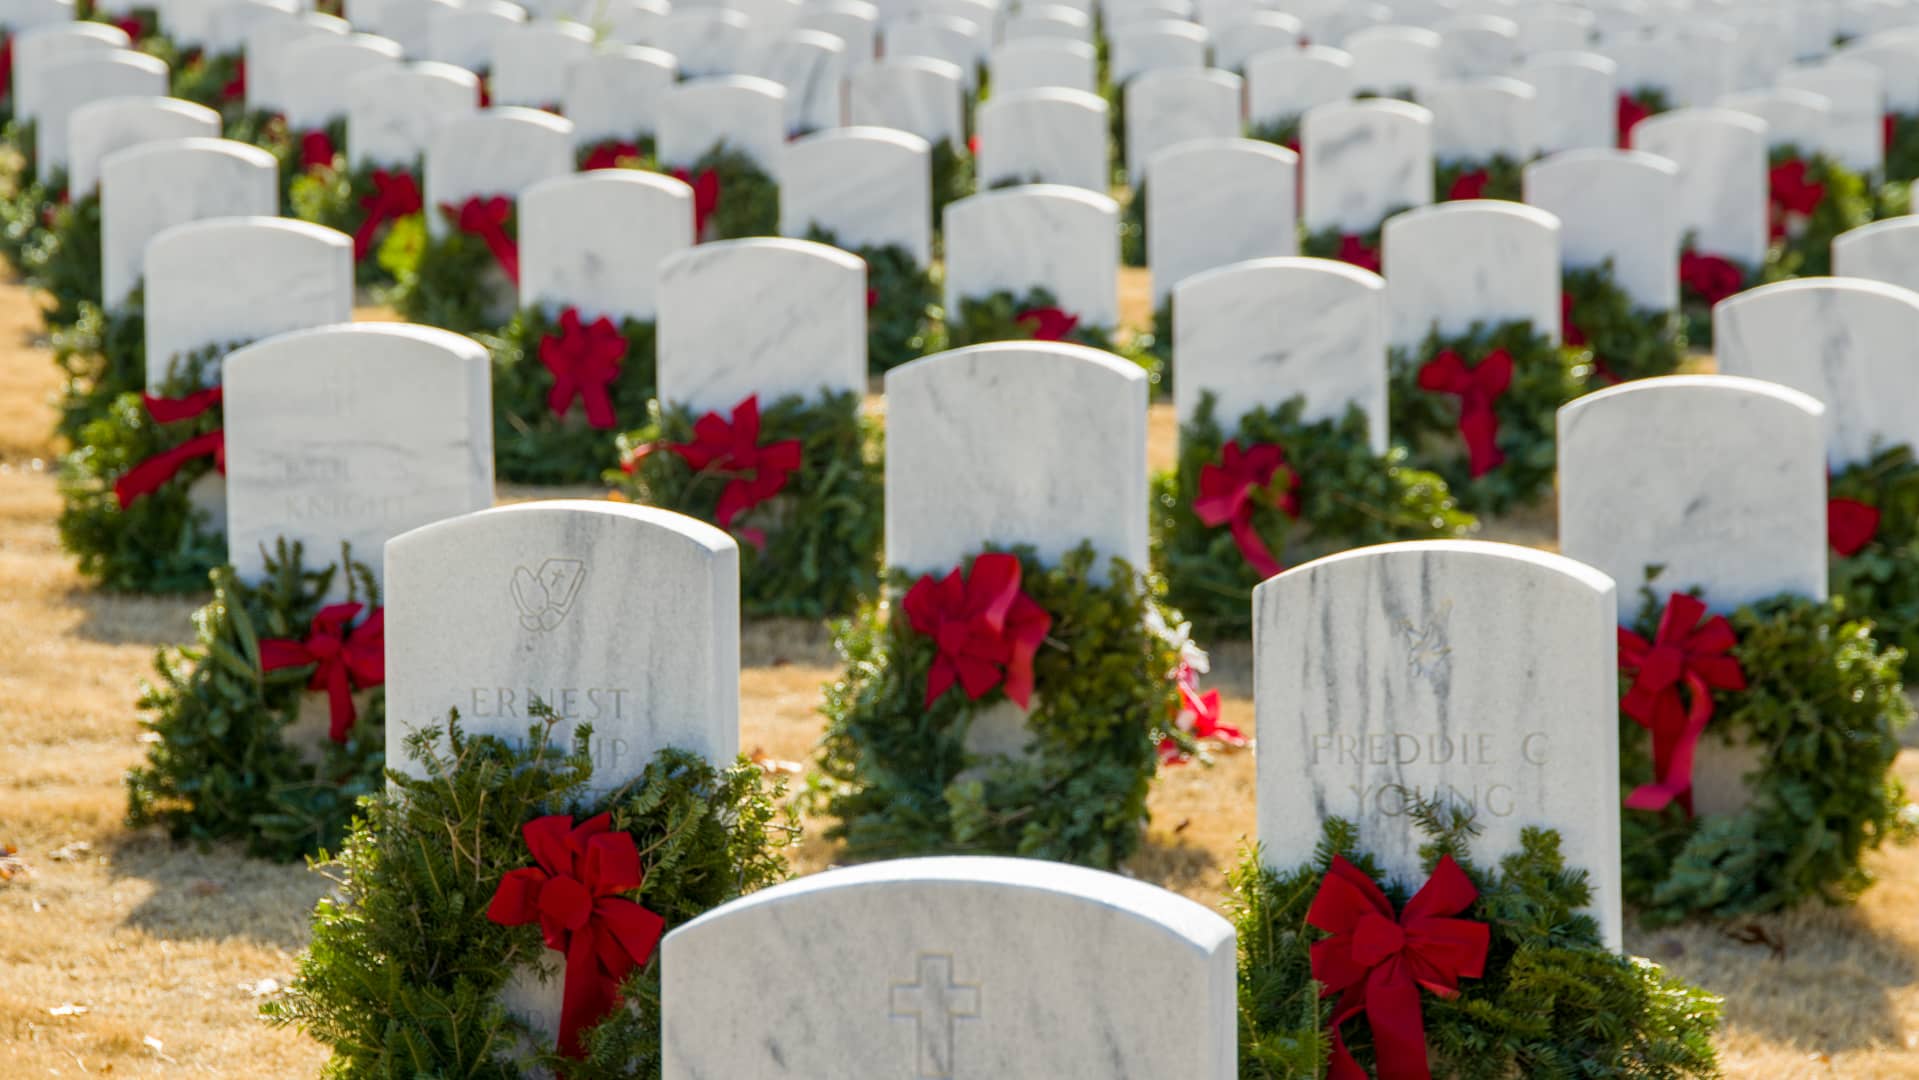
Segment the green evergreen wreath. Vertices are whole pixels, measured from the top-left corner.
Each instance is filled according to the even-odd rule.
[[[394,171],[363,163],[349,169],[317,169],[305,171],[294,178],[290,186],[287,203],[291,217],[330,228],[354,237],[369,217],[365,201],[376,197],[374,173]],[[383,290],[395,285],[396,280],[391,270],[371,254],[378,252],[380,240],[390,233],[400,219],[391,219],[375,228],[369,257],[355,260],[356,285]],[[418,163],[405,171],[416,177],[422,174]],[[422,217],[424,210],[410,216]]]
[[[1738,641],[1729,651],[1743,669],[1747,690],[1711,690],[1714,711],[1704,738],[1753,749],[1757,771],[1748,775],[1749,807],[1740,813],[1689,817],[1677,801],[1660,811],[1623,810],[1621,822],[1625,897],[1651,927],[1693,917],[1723,918],[1782,909],[1815,897],[1834,904],[1851,900],[1872,883],[1862,858],[1885,842],[1910,840],[1915,829],[1901,784],[1889,771],[1899,750],[1898,732],[1914,715],[1900,683],[1904,650],[1876,641],[1870,623],[1849,614],[1843,599],[1824,603],[1786,594],[1743,607],[1727,617]],[[1621,711],[1622,793],[1654,779],[1654,766],[1648,733]],[[1663,607],[1648,588],[1634,628],[1651,641]],[[1622,675],[1622,695],[1632,681]]]
[[[1439,161],[1435,165],[1435,201],[1442,202],[1464,199],[1491,199],[1518,202],[1523,201],[1523,163],[1503,153],[1484,160],[1456,159]]]
[[[23,276],[53,302],[42,311],[46,327],[56,332],[81,321],[85,306],[102,304],[103,260],[101,246],[101,209],[96,191],[73,201],[41,205],[29,218],[11,218],[6,227],[9,237],[18,236],[20,245],[13,257]]]
[[[556,380],[541,359],[541,341],[560,332],[556,321],[539,310],[522,310],[499,333],[475,335],[491,354],[495,463],[501,477],[511,482],[535,484],[593,484],[618,461],[617,432],[645,423],[655,391],[655,323],[627,318],[619,324],[627,348],[609,393],[617,420],[612,428],[596,428],[588,422],[578,401],[570,401],[564,416],[555,416],[547,400]]]
[[[1885,127],[1885,145],[1886,149],[1884,175],[1887,181],[1902,183],[1919,179],[1919,114],[1903,112],[1887,113]]]
[[[432,238],[424,214],[441,212],[438,207],[428,207],[420,216],[401,219],[390,226],[376,256],[379,264],[397,282],[391,295],[393,305],[406,321],[468,334],[501,326],[511,318],[514,290],[499,269],[494,255],[481,238],[449,227],[444,237]],[[507,234],[517,241],[517,212],[506,225]]]
[[[1384,222],[1405,211],[1408,207],[1393,207],[1371,229],[1355,233],[1335,226],[1302,234],[1299,253],[1303,256],[1344,261],[1376,273],[1382,273]]]
[[[942,317],[940,279],[933,267],[920,265],[907,250],[899,246],[845,248],[832,232],[814,225],[808,228],[806,239],[851,251],[867,263],[868,309],[867,357],[869,370],[876,375],[937,350],[943,341],[938,328]]]
[[[504,876],[531,863],[521,828],[547,814],[609,812],[613,829],[632,836],[644,878],[628,895],[674,928],[730,900],[785,878],[781,849],[797,838],[798,826],[777,808],[785,791],[746,759],[720,767],[680,749],[661,750],[633,782],[588,805],[591,724],[577,725],[570,752],[553,745],[551,712],[542,707],[522,746],[493,736],[467,736],[453,715],[446,724],[409,735],[406,749],[426,778],[388,774],[395,791],[373,791],[326,870],[340,888],[315,909],[311,942],[283,999],[261,1009],[274,1024],[297,1026],[333,1049],[328,1076],[451,1076],[504,1080],[531,1075],[564,1075],[573,1080],[658,1076],[661,1065],[659,954],[624,980],[620,995],[629,1004],[585,1032],[586,1061],[560,1057],[551,1038],[508,1014],[498,998],[511,977],[532,964],[551,972],[560,961],[545,947],[538,924],[503,926],[486,917],[487,906]]]
[[[1919,466],[1911,446],[1901,445],[1881,449],[1870,458],[1835,473],[1828,486],[1832,499],[1850,499],[1874,508],[1878,513],[1877,528],[1865,546],[1848,555],[1838,550],[1829,551],[1829,584],[1832,595],[1843,597],[1847,609],[1873,621],[1875,639],[1896,645],[1911,656],[1919,649]]]
[[[217,404],[195,417],[161,424],[149,413],[139,392],[125,392],[114,402],[111,413],[87,423],[75,448],[62,458],[58,477],[63,507],[57,523],[63,547],[76,556],[79,572],[110,591],[148,593],[198,592],[206,588],[209,571],[228,561],[223,522],[214,522],[188,498],[192,485],[215,468],[213,459],[200,456],[186,462],[173,477],[123,508],[116,497],[115,483],[138,464],[223,429],[223,410]],[[206,387],[205,372],[212,363],[238,347],[238,343],[205,348],[178,358],[158,397],[183,398]]]
[[[1025,754],[977,756],[966,751],[966,732],[983,711],[1009,701],[1002,685],[972,701],[955,686],[926,705],[929,673],[939,650],[933,639],[912,630],[901,603],[867,605],[841,629],[836,646],[848,664],[845,676],[825,688],[826,729],[815,787],[824,811],[839,820],[827,835],[845,840],[849,856],[864,859],[933,852],[1002,853],[1112,868],[1139,847],[1147,818],[1146,802],[1162,738],[1190,741],[1171,723],[1177,711],[1178,648],[1149,627],[1149,613],[1159,612],[1166,626],[1177,626],[1181,618],[1160,604],[1161,585],[1119,559],[1107,562],[1103,581],[1095,579],[1100,562],[1090,545],[1082,545],[1048,568],[1028,549],[1014,549],[1022,568],[1021,590],[1051,616],[1051,627],[1033,662],[1034,687]],[[888,584],[901,595],[913,582],[896,570]]]
[[[1406,450],[1395,446],[1382,457],[1371,450],[1366,414],[1352,405],[1341,419],[1302,420],[1306,399],[1296,395],[1275,409],[1257,408],[1242,418],[1230,438],[1243,448],[1275,444],[1285,457],[1269,491],[1297,483],[1297,519],[1287,513],[1269,496],[1252,500],[1251,524],[1280,565],[1295,565],[1332,552],[1392,541],[1463,537],[1477,526],[1475,517],[1457,508],[1443,478],[1408,466]],[[1202,471],[1219,463],[1228,437],[1215,418],[1216,396],[1207,391],[1192,419],[1181,427],[1177,468],[1154,476],[1154,565],[1168,582],[1167,599],[1206,633],[1246,637],[1251,627],[1251,592],[1264,578],[1243,555],[1229,527],[1207,525],[1193,510]]]
[[[250,144],[265,150],[275,158],[278,170],[280,206],[291,206],[294,183],[309,171],[304,162],[303,132],[293,131],[281,114],[255,110],[228,124],[225,138]],[[346,122],[344,117],[337,117],[316,130],[326,136],[337,155],[346,144]]]
[[[1146,197],[1146,181],[1142,177],[1131,189],[1121,208],[1120,231],[1122,265],[1133,267],[1143,267],[1147,265],[1147,242],[1145,217]]]
[[[1562,293],[1565,316],[1564,336],[1568,346],[1585,350],[1589,355],[1589,385],[1595,389],[1618,382],[1676,373],[1687,352],[1682,323],[1676,311],[1656,311],[1637,307],[1630,296],[1617,285],[1610,257],[1598,266],[1568,269],[1562,275]]]
[[[742,607],[750,617],[793,616],[811,618],[852,613],[877,592],[883,524],[882,426],[862,414],[859,394],[823,392],[813,400],[791,394],[760,409],[760,445],[799,440],[800,463],[777,494],[744,514],[739,526],[764,526],[764,547],[747,540],[740,543]],[[621,460],[632,462],[631,470],[611,469],[605,477],[625,498],[715,522],[722,496],[736,476],[718,465],[697,471],[667,445],[694,443],[699,415],[683,407],[654,403],[646,425],[617,438]]]
[[[223,127],[239,119],[244,113],[243,55],[239,52],[223,53],[210,56],[198,49],[192,50],[182,57],[174,47],[171,55],[155,54],[168,63],[171,74],[171,96],[213,109],[221,114]]]
[[[4,127],[0,129],[0,144],[18,156],[19,178],[30,178],[36,174],[37,147],[35,122],[10,116]]]
[[[1301,113],[1292,113],[1253,123],[1249,128],[1246,137],[1298,151],[1300,146]]]
[[[93,302],[80,303],[76,322],[53,331],[51,339],[55,363],[64,376],[57,433],[77,445],[85,441],[83,431],[90,424],[109,415],[122,395],[141,390],[146,386],[143,289],[136,289],[121,308],[110,314]]]
[[[1431,841],[1420,850],[1428,875],[1445,855],[1456,860],[1479,894],[1462,917],[1489,925],[1490,943],[1481,977],[1464,979],[1456,999],[1420,994],[1431,1071],[1450,1080],[1504,1080],[1514,1076],[1636,1080],[1676,1080],[1719,1076],[1712,1038],[1719,1024],[1721,1000],[1668,974],[1649,960],[1616,954],[1602,943],[1595,920],[1580,911],[1591,899],[1588,868],[1566,866],[1557,830],[1524,830],[1519,850],[1501,856],[1496,870],[1474,864],[1469,851],[1478,828],[1461,808],[1445,811],[1428,804],[1416,807],[1412,815]],[[1229,874],[1229,913],[1235,922],[1239,955],[1239,1076],[1244,1080],[1315,1080],[1326,1072],[1333,1006],[1312,977],[1311,947],[1326,936],[1307,922],[1308,912],[1335,856],[1342,856],[1376,882],[1383,877],[1349,821],[1331,818],[1312,860],[1287,871],[1264,866],[1255,848]],[[1364,1069],[1377,1067],[1370,1030],[1348,1023],[1349,1048]],[[1396,912],[1410,896],[1403,884],[1387,881],[1385,891]]]
[[[718,175],[721,196],[706,223],[708,237],[718,240],[779,235],[779,195],[777,181],[744,153],[721,143],[703,155],[688,172],[693,178],[711,169]]]
[[[1409,464],[1443,476],[1460,507],[1478,514],[1498,513],[1535,502],[1552,489],[1557,467],[1555,437],[1556,409],[1584,392],[1587,375],[1585,353],[1555,346],[1528,321],[1510,321],[1494,326],[1476,323],[1462,336],[1443,336],[1434,331],[1417,350],[1393,349],[1391,355],[1391,429],[1410,449]],[[1419,382],[1422,369],[1449,350],[1475,369],[1495,350],[1504,350],[1513,363],[1510,384],[1492,403],[1497,422],[1496,446],[1504,461],[1475,477],[1461,433],[1461,397],[1424,389]]]
[[[11,178],[5,195],[0,198],[0,252],[25,276],[24,252],[33,247],[50,229],[66,202],[66,179],[63,171],[49,181],[36,180],[24,175]]]
[[[380,791],[384,758],[384,690],[373,688],[343,744],[323,739],[320,760],[314,761],[282,736],[298,716],[312,666],[262,670],[263,639],[304,639],[335,578],[346,581],[350,600],[378,608],[377,588],[370,570],[343,548],[341,561],[309,569],[300,545],[281,540],[267,558],[264,580],[256,586],[239,581],[229,566],[212,571],[213,599],[195,614],[196,643],[189,647],[161,649],[154,660],[158,681],[146,684],[140,703],[143,725],[153,737],[145,762],[127,773],[130,825],[161,824],[178,841],[244,840],[251,854],[281,861],[297,860],[339,843],[354,815],[356,799]]]
[[[1697,251],[1694,234],[1688,233],[1683,241],[1680,264],[1681,306],[1680,312],[1687,342],[1709,350],[1713,345],[1712,308],[1721,300],[1771,280],[1783,280],[1787,275],[1778,271],[1778,264],[1771,257],[1778,249],[1770,249],[1765,263],[1759,267],[1713,253]]]
[[[961,297],[957,320],[949,310],[946,324],[947,344],[950,349],[1000,341],[1036,340],[1035,328],[1031,320],[1021,321],[1020,313],[1060,309],[1055,294],[1042,287],[1035,287],[1020,295],[1003,289],[980,297]],[[1065,312],[1077,321],[1061,340],[1109,351],[1113,348],[1113,328],[1090,325],[1077,320],[1076,313]]]
[[[1873,194],[1862,177],[1827,155],[1803,153],[1797,146],[1777,146],[1770,152],[1770,197],[1773,249],[1768,260],[1776,265],[1778,274],[1797,277],[1828,276],[1832,273],[1831,248],[1834,237],[1875,220]],[[1810,213],[1786,210],[1788,206],[1804,206],[1792,198],[1797,191],[1821,193]]]
[[[942,234],[944,209],[951,203],[974,194],[976,189],[974,156],[955,145],[951,139],[942,139],[933,145],[931,150],[933,228],[936,238]]]

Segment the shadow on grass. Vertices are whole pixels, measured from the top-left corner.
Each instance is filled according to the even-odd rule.
[[[241,939],[293,951],[303,948],[309,938],[309,918],[316,902],[330,891],[332,883],[303,864],[277,864],[245,856],[237,845],[222,845],[203,850],[191,845],[175,845],[156,829],[129,834],[108,844],[108,860],[113,879],[138,879],[152,885],[152,893],[128,914],[122,925],[162,939],[180,941],[218,941]]]
[[[1211,897],[1224,891],[1223,876],[1227,868],[1220,863],[1215,853],[1181,837],[1182,823],[1174,823],[1166,829],[1152,828],[1140,849],[1123,863],[1121,870],[1132,877],[1189,897]]]
[[[741,631],[741,663],[744,668],[780,667],[791,665],[836,669],[840,666],[840,660],[833,647],[832,621],[795,618],[766,618],[743,621]]]

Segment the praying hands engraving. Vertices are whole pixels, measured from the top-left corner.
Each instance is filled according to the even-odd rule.
[[[580,590],[587,571],[582,561],[573,559],[548,559],[541,564],[536,573],[523,566],[515,569],[512,584],[512,592],[520,613],[520,623],[527,630],[538,632],[551,631],[564,620]]]
[[[951,955],[924,953],[917,958],[917,983],[893,984],[890,989],[890,1018],[915,1020],[918,1062],[914,1080],[950,1080],[955,1075],[953,1066],[956,1020],[980,1017],[980,988],[976,985],[957,985],[952,980],[953,961]]]

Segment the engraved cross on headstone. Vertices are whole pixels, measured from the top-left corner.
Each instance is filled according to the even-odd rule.
[[[890,989],[891,1018],[916,1020],[918,1048],[918,1080],[949,1080],[953,1077],[954,1022],[960,1018],[977,1018],[980,1014],[980,995],[978,985],[957,985],[952,982],[953,957],[942,954],[921,954],[917,959],[918,982],[914,984],[893,984]]]

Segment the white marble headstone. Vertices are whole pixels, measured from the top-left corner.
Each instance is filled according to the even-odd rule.
[[[538,699],[563,718],[555,733],[559,747],[569,748],[574,724],[592,723],[593,792],[608,793],[635,778],[660,750],[680,747],[724,768],[738,755],[739,619],[738,548],[729,536],[705,522],[665,510],[600,500],[552,500],[521,503],[439,521],[391,539],[385,549],[387,759],[390,768],[418,774],[403,748],[410,731],[442,724],[455,708],[465,732],[521,742],[534,722],[527,706]]]
[[[1297,19],[1278,11],[1248,10],[1241,18],[1210,28],[1213,38],[1213,66],[1243,75],[1251,58],[1265,53],[1299,49],[1300,29]]]
[[[998,40],[1008,42],[1037,37],[1050,37],[1090,43],[1093,36],[1093,28],[1089,16],[1076,9],[1055,4],[1024,5],[999,20]]]
[[[309,223],[270,217],[223,217],[175,225],[157,234],[146,247],[145,311],[146,389],[159,393],[175,358],[201,348],[257,341],[283,332],[351,321],[354,295],[352,241],[346,234]],[[208,385],[219,382],[218,364],[206,372]]]
[[[1246,84],[1249,120],[1256,125],[1273,123],[1300,116],[1317,106],[1351,99],[1356,88],[1354,62],[1348,53],[1322,46],[1312,46],[1304,49],[1262,52],[1249,58],[1246,64]]]
[[[1544,53],[1527,58],[1519,72],[1519,78],[1533,86],[1537,96],[1537,134],[1541,152],[1552,153],[1566,150],[1611,148],[1617,144],[1617,65],[1598,53],[1577,52],[1573,53]]]
[[[1510,320],[1526,321],[1556,344],[1561,332],[1560,223],[1552,214],[1531,206],[1498,200],[1466,200],[1412,210],[1387,220],[1383,236],[1384,265],[1393,315],[1392,344],[1399,347],[1416,347],[1436,326],[1442,335],[1463,334],[1476,322],[1495,324]]]
[[[527,10],[505,0],[465,0],[456,6],[434,6],[428,15],[427,35],[430,49],[426,59],[452,64],[476,72],[484,70],[491,62],[494,40],[505,32],[528,21]]]
[[[877,57],[879,12],[874,5],[863,0],[816,0],[803,6],[796,28],[821,31],[840,38],[845,46],[845,57],[848,72],[870,65]]]
[[[0,5],[0,29],[9,35],[16,35],[42,26],[67,24],[75,21],[77,17],[76,5],[72,0],[8,0]]]
[[[102,289],[104,307],[110,312],[121,308],[141,280],[147,243],[169,226],[207,218],[235,216],[275,216],[279,210],[278,163],[266,150],[230,140],[192,138],[142,143],[107,155],[100,164]]]
[[[976,110],[979,144],[976,174],[982,190],[1009,183],[1038,183],[1066,185],[1096,192],[1108,191],[1111,179],[1108,161],[1109,126],[1107,103],[1097,95],[1065,89],[1038,89],[1002,95],[995,93]]]
[[[496,107],[482,110],[443,126],[433,137],[426,156],[424,198],[430,235],[443,237],[451,227],[440,207],[458,207],[471,197],[515,197],[538,181],[574,172],[571,123],[545,111],[513,107]]]
[[[266,557],[280,538],[302,543],[310,562],[337,560],[343,542],[378,575],[385,541],[421,525],[488,507],[493,500],[489,359],[485,350],[471,339],[436,329],[385,323],[338,324],[280,334],[227,355],[223,388],[230,562],[242,581],[260,581]],[[345,578],[336,576],[333,597],[345,596]]]
[[[866,392],[866,266],[859,258],[835,247],[792,239],[748,239],[707,243],[671,256],[660,266],[657,362],[659,400],[698,411],[728,412],[749,395],[758,394],[763,407],[791,394],[811,399],[821,392]]]
[[[1387,340],[1389,314],[1385,281],[1374,273],[1331,259],[1271,258],[1238,262],[1185,279],[1174,294],[1174,402],[1181,424],[1191,420],[1207,391],[1216,396],[1215,419],[1229,433],[1246,413],[1258,407],[1276,407],[1295,396],[1304,396],[1306,420],[1341,419],[1351,405],[1358,405],[1368,416],[1372,449],[1383,455],[1389,446]]]
[[[1536,91],[1528,83],[1506,77],[1486,77],[1466,80],[1443,79],[1426,88],[1420,99],[1433,115],[1433,146],[1435,157],[1441,161],[1484,161],[1499,154],[1518,162],[1532,157],[1539,143],[1540,114]]]
[[[785,141],[785,88],[769,80],[746,76],[715,76],[685,81],[668,93],[661,104],[657,134],[657,154],[662,165],[688,168],[713,149],[723,146],[744,154],[770,176],[777,172],[779,153]]]
[[[1111,197],[1060,185],[1030,185],[980,193],[951,203],[944,210],[946,308],[957,313],[962,298],[986,296],[1001,290],[1021,295],[1037,287],[1050,291],[1062,309],[1089,326],[1116,326],[1118,319],[1118,209]]]
[[[1591,48],[1597,35],[1597,19],[1591,11],[1569,5],[1536,9],[1521,9],[1515,16],[1518,32],[1518,44],[1522,56],[1529,57],[1556,52],[1583,51]]]
[[[1862,61],[1836,60],[1814,66],[1791,68],[1779,75],[1779,86],[1823,95],[1833,103],[1829,137],[1825,144],[1841,163],[1861,173],[1876,175],[1883,169],[1885,156],[1883,117],[1887,107],[1884,80],[1877,67]]]
[[[1628,95],[1646,91],[1656,91],[1662,94],[1673,107],[1683,107],[1685,103],[1679,83],[1680,72],[1686,62],[1683,51],[1671,40],[1634,37],[1617,38],[1608,36],[1596,50],[1615,62],[1620,93]]]
[[[1457,79],[1469,79],[1508,75],[1520,59],[1519,26],[1513,20],[1495,15],[1469,15],[1443,20],[1435,28],[1441,39],[1441,54],[1447,76]]]
[[[568,21],[538,20],[510,26],[493,39],[491,58],[491,102],[501,105],[517,105],[537,108],[560,105],[566,92],[568,70],[592,54],[594,39],[592,30],[582,24]]]
[[[1358,90],[1379,94],[1392,94],[1410,90],[1416,95],[1444,76],[1445,66],[1440,35],[1430,29],[1396,25],[1362,29],[1349,37],[1339,46],[1353,57],[1355,86]]]
[[[726,75],[742,71],[754,42],[755,29],[747,16],[730,8],[712,7],[683,7],[668,14],[655,29],[653,39],[642,43],[660,48],[677,58],[680,76],[686,78]]]
[[[1055,38],[1030,38],[1005,42],[993,50],[989,66],[994,95],[1049,88],[1068,89],[1091,93],[1097,90],[1095,49],[1085,42]]]
[[[446,127],[477,112],[479,81],[473,73],[452,65],[434,62],[379,66],[353,77],[346,83],[348,159],[355,165],[369,164],[410,169],[422,161],[434,137]]]
[[[1366,232],[1376,227],[1390,212],[1430,204],[1434,195],[1433,120],[1430,110],[1398,101],[1370,100],[1328,103],[1307,111],[1301,129],[1304,193],[1302,215],[1308,233],[1335,227],[1351,232]]]
[[[1087,1080],[1133,1077],[1228,1080],[1236,1075],[1234,934],[1229,923],[1200,905],[1154,886],[1091,869],[1012,858],[948,857],[892,861],[834,870],[782,884],[722,907],[667,934],[662,951],[664,1080],[771,1076]],[[814,973],[825,965],[847,983],[843,992],[820,994]],[[711,1021],[747,999],[759,1004],[728,1026]]]
[[[350,28],[344,19],[310,12],[304,12],[292,18],[270,18],[259,20],[245,30],[243,56],[247,71],[244,90],[246,107],[249,111],[279,111],[285,102],[278,78],[285,51],[300,43],[316,37],[340,37],[350,33]]]
[[[1632,133],[1633,147],[1673,160],[1681,170],[1678,207],[1681,232],[1694,234],[1696,250],[1757,266],[1763,261],[1769,242],[1768,137],[1765,123],[1749,114],[1717,108],[1683,108],[1645,119]]]
[[[550,319],[567,307],[577,307],[585,321],[607,316],[617,323],[624,319],[655,320],[661,267],[669,257],[692,246],[694,209],[692,189],[675,178],[629,169],[616,169],[553,177],[528,187],[519,198],[520,307],[543,309]]]
[[[967,19],[947,16],[924,16],[882,24],[880,54],[889,59],[920,58],[948,63],[960,72],[963,85],[969,94],[977,90],[978,80],[977,63],[988,42],[986,30],[979,24]]]
[[[34,125],[36,177],[48,180],[67,166],[69,150],[69,123],[75,110],[90,103],[125,97],[163,97],[168,91],[168,67],[162,60],[129,50],[89,50],[71,54],[46,64],[39,73],[38,84],[41,96]]]
[[[959,67],[942,61],[918,57],[888,58],[853,72],[848,79],[848,123],[852,125],[887,127],[917,135],[935,146],[944,141],[963,151],[966,141],[964,74]]]
[[[1113,85],[1122,87],[1135,76],[1151,71],[1170,69],[1181,70],[1198,70],[1206,67],[1210,39],[1204,28],[1192,23],[1172,20],[1145,20],[1122,27],[1111,34],[1109,45],[1109,76]]]
[[[1827,589],[1825,408],[1808,395],[1778,384],[1724,375],[1661,377],[1637,380],[1583,397],[1561,408],[1558,419],[1560,547],[1563,553],[1601,570],[1619,582],[1622,621],[1636,613],[1650,568],[1663,568],[1649,584],[1662,603],[1667,592],[1701,588],[1707,605],[1719,613],[1784,592],[1823,600]]]
[[[1155,306],[1163,304],[1181,282],[1198,273],[1250,259],[1290,256],[1297,252],[1298,155],[1288,150],[1253,140],[1226,138],[1184,141],[1153,156],[1146,171],[1147,252]]]
[[[1136,185],[1144,175],[1149,161],[1162,150],[1196,139],[1233,139],[1241,133],[1242,78],[1224,70],[1162,70],[1144,73],[1128,83],[1124,91],[1125,165],[1128,180]]]
[[[416,60],[432,55],[431,15],[435,9],[456,6],[458,0],[345,0],[342,14],[356,29],[391,39],[400,44],[406,56]],[[266,0],[212,0],[216,13],[230,11],[238,4],[260,5]],[[273,0],[286,3],[290,9],[298,11],[297,0]]]
[[[1919,37],[1872,36],[1849,43],[1838,52],[1836,59],[1869,64],[1880,73],[1888,110],[1909,113],[1919,112]]]
[[[1590,873],[1592,914],[1608,947],[1622,946],[1615,586],[1602,572],[1564,557],[1514,545],[1466,541],[1424,541],[1363,548],[1316,560],[1270,579],[1254,589],[1254,665],[1258,728],[1258,838],[1266,865],[1287,869],[1311,859],[1327,817],[1345,818],[1388,877],[1414,890],[1426,879],[1418,851],[1428,841],[1409,813],[1419,799],[1470,807],[1481,830],[1471,846],[1484,865],[1519,849],[1522,829],[1557,829],[1567,864]]]
[[[911,574],[946,573],[988,544],[1031,545],[1047,564],[1089,540],[1101,559],[1118,556],[1141,570],[1148,555],[1146,444],[1148,378],[1140,367],[1101,351],[1060,342],[1002,342],[939,353],[892,369],[885,377],[888,423],[885,516],[887,561]]]
[[[402,54],[397,42],[361,33],[344,36],[322,35],[297,42],[279,51],[276,83],[280,97],[279,105],[290,129],[296,132],[321,128],[331,121],[349,115],[351,79],[364,72],[400,66]]]
[[[932,209],[930,147],[925,140],[902,131],[868,127],[822,131],[788,143],[782,153],[779,175],[781,235],[803,238],[815,227],[828,231],[845,248],[898,246],[908,252],[920,267],[932,265]]]
[[[849,69],[845,43],[830,34],[812,30],[791,30],[763,46],[754,61],[755,73],[784,87],[785,93],[783,131],[791,135],[841,127],[844,122],[844,78]]]
[[[1559,218],[1562,265],[1571,268],[1593,268],[1611,259],[1614,281],[1640,309],[1672,312],[1679,304],[1677,261],[1681,238],[1675,206],[1681,181],[1678,167],[1666,159],[1638,151],[1595,149],[1560,153],[1529,165],[1524,172],[1524,201]]]
[[[1827,463],[1835,471],[1870,459],[1876,451],[1904,444],[1919,444],[1919,411],[1912,408],[1919,384],[1919,293],[1885,282],[1843,278],[1808,278],[1769,285],[1743,292],[1715,306],[1713,313],[1715,350],[1719,372],[1785,384],[1818,399],[1826,406]]]
[[[1919,216],[1903,215],[1861,226],[1836,236],[1832,245],[1833,274],[1840,276],[1875,280],[1919,291]]]
[[[51,64],[82,53],[130,49],[132,44],[128,35],[117,27],[90,21],[65,21],[46,23],[29,27],[10,27],[12,56],[11,95],[15,119],[22,121],[35,119],[38,114],[42,93],[41,82],[45,69]]]
[[[1769,149],[1793,147],[1806,154],[1825,153],[1832,149],[1833,132],[1831,99],[1807,91],[1771,88],[1737,92],[1723,97],[1715,103],[1717,107],[1747,114],[1763,121],[1766,126]]]
[[[217,138],[220,133],[220,114],[203,106],[178,99],[162,97],[117,97],[91,102],[73,109],[68,119],[68,196],[75,201],[97,190],[102,160],[110,153],[146,142],[184,138]]]
[[[607,46],[569,67],[562,111],[575,125],[575,145],[583,148],[609,139],[630,140],[641,134],[655,134],[664,102],[678,81],[674,56],[659,49],[641,46]]]

